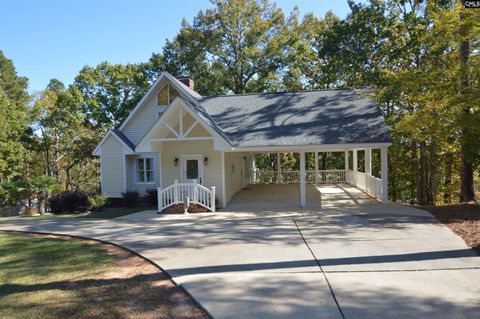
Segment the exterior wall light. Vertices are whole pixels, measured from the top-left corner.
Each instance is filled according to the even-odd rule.
[[[203,161],[204,165],[207,166],[208,162],[208,157],[205,157]]]
[[[173,162],[174,166],[178,166],[178,163],[179,159],[177,158],[175,158]]]

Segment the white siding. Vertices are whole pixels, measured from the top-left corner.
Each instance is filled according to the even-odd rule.
[[[137,145],[140,141],[150,129],[160,116],[160,111],[164,112],[166,110],[165,106],[161,107],[157,106],[157,96],[161,89],[166,85],[167,81],[160,84],[158,88],[143,104],[136,113],[122,129],[122,131],[130,140],[133,144]],[[183,98],[187,98],[183,94],[179,92]]]
[[[138,110],[135,115],[127,124],[122,130],[122,131],[130,140],[133,144],[137,145],[142,138],[156,121],[159,117],[159,113],[160,109],[156,104],[156,94],[149,99],[145,102],[142,108]]]
[[[201,155],[204,157],[208,157],[208,164],[203,167],[203,185],[209,188],[212,186],[216,186],[216,195],[219,207],[224,207],[222,189],[221,152],[215,151],[213,149],[213,141],[179,141],[175,142],[164,142],[161,155],[162,175],[162,186],[165,187],[173,184],[175,179],[181,180],[181,155]],[[174,166],[174,158],[178,158],[179,162],[177,166]]]
[[[248,179],[249,169],[248,171],[249,163],[249,153],[225,153],[225,184],[226,202],[228,203],[232,198],[235,194],[248,184]],[[243,159],[244,155],[246,158],[244,167]]]
[[[102,193],[110,197],[122,197],[122,194],[125,190],[125,158],[123,150],[123,144],[117,140],[114,136],[110,135],[101,146],[101,169],[102,189]]]
[[[160,187],[160,158],[159,153],[143,153],[140,155],[130,155],[126,157],[127,186],[127,190],[132,191],[136,191],[141,195],[139,196],[144,196],[145,190],[149,188],[156,188]],[[153,158],[154,172],[154,183],[138,183],[136,176],[136,160],[141,157],[148,157]]]

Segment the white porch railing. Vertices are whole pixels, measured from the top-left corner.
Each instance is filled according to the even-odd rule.
[[[255,184],[285,184],[300,183],[300,170],[290,171],[267,171],[257,170],[253,172],[252,181]],[[311,184],[318,183],[340,183],[345,182],[345,170],[320,170],[316,171],[312,170],[307,170],[309,171],[305,171],[305,178],[306,182]]]
[[[197,204],[213,212],[216,210],[215,203],[215,186],[213,186],[209,189],[202,185],[198,184],[194,179],[192,183],[180,183],[176,180],[173,184],[163,189],[158,188],[158,212],[160,212],[172,205],[183,203],[184,195],[187,195],[191,204]]]
[[[381,179],[366,173],[362,172],[355,172],[351,170],[347,170],[346,175],[347,177],[346,182],[359,188],[363,190],[381,200],[382,192],[382,181]]]

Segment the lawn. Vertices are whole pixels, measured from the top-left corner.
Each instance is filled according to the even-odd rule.
[[[42,216],[28,217],[0,217],[0,222],[1,220],[24,219],[52,218],[98,218],[107,219],[114,218],[131,214],[139,212],[145,210],[152,209],[149,207],[140,207],[128,208],[122,207],[124,208],[108,208],[101,211],[96,212],[92,212],[80,214],[50,214]]]
[[[174,284],[165,273],[147,261],[125,250],[112,245],[107,245],[92,241],[0,232],[0,318],[141,318],[208,318],[204,312],[191,300],[185,292]]]

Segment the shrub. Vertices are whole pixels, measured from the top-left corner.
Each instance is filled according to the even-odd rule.
[[[158,204],[158,195],[157,197],[158,190],[153,188],[150,188],[145,190],[145,199],[149,206],[157,206]]]
[[[136,191],[128,191],[123,193],[122,192],[122,196],[124,201],[124,205],[130,207],[135,207],[138,202],[139,197],[139,193]]]
[[[0,184],[0,206],[12,206],[20,203],[22,199],[26,196],[27,192],[26,185],[21,181],[6,181]]]
[[[88,199],[89,206],[91,210],[96,211],[100,210],[107,206],[108,202],[108,196],[100,194],[93,194],[89,196]]]
[[[72,192],[63,192],[49,198],[50,211],[54,214],[68,213],[72,213],[85,212],[88,208],[89,204],[88,197],[87,193],[83,191],[74,191]]]

